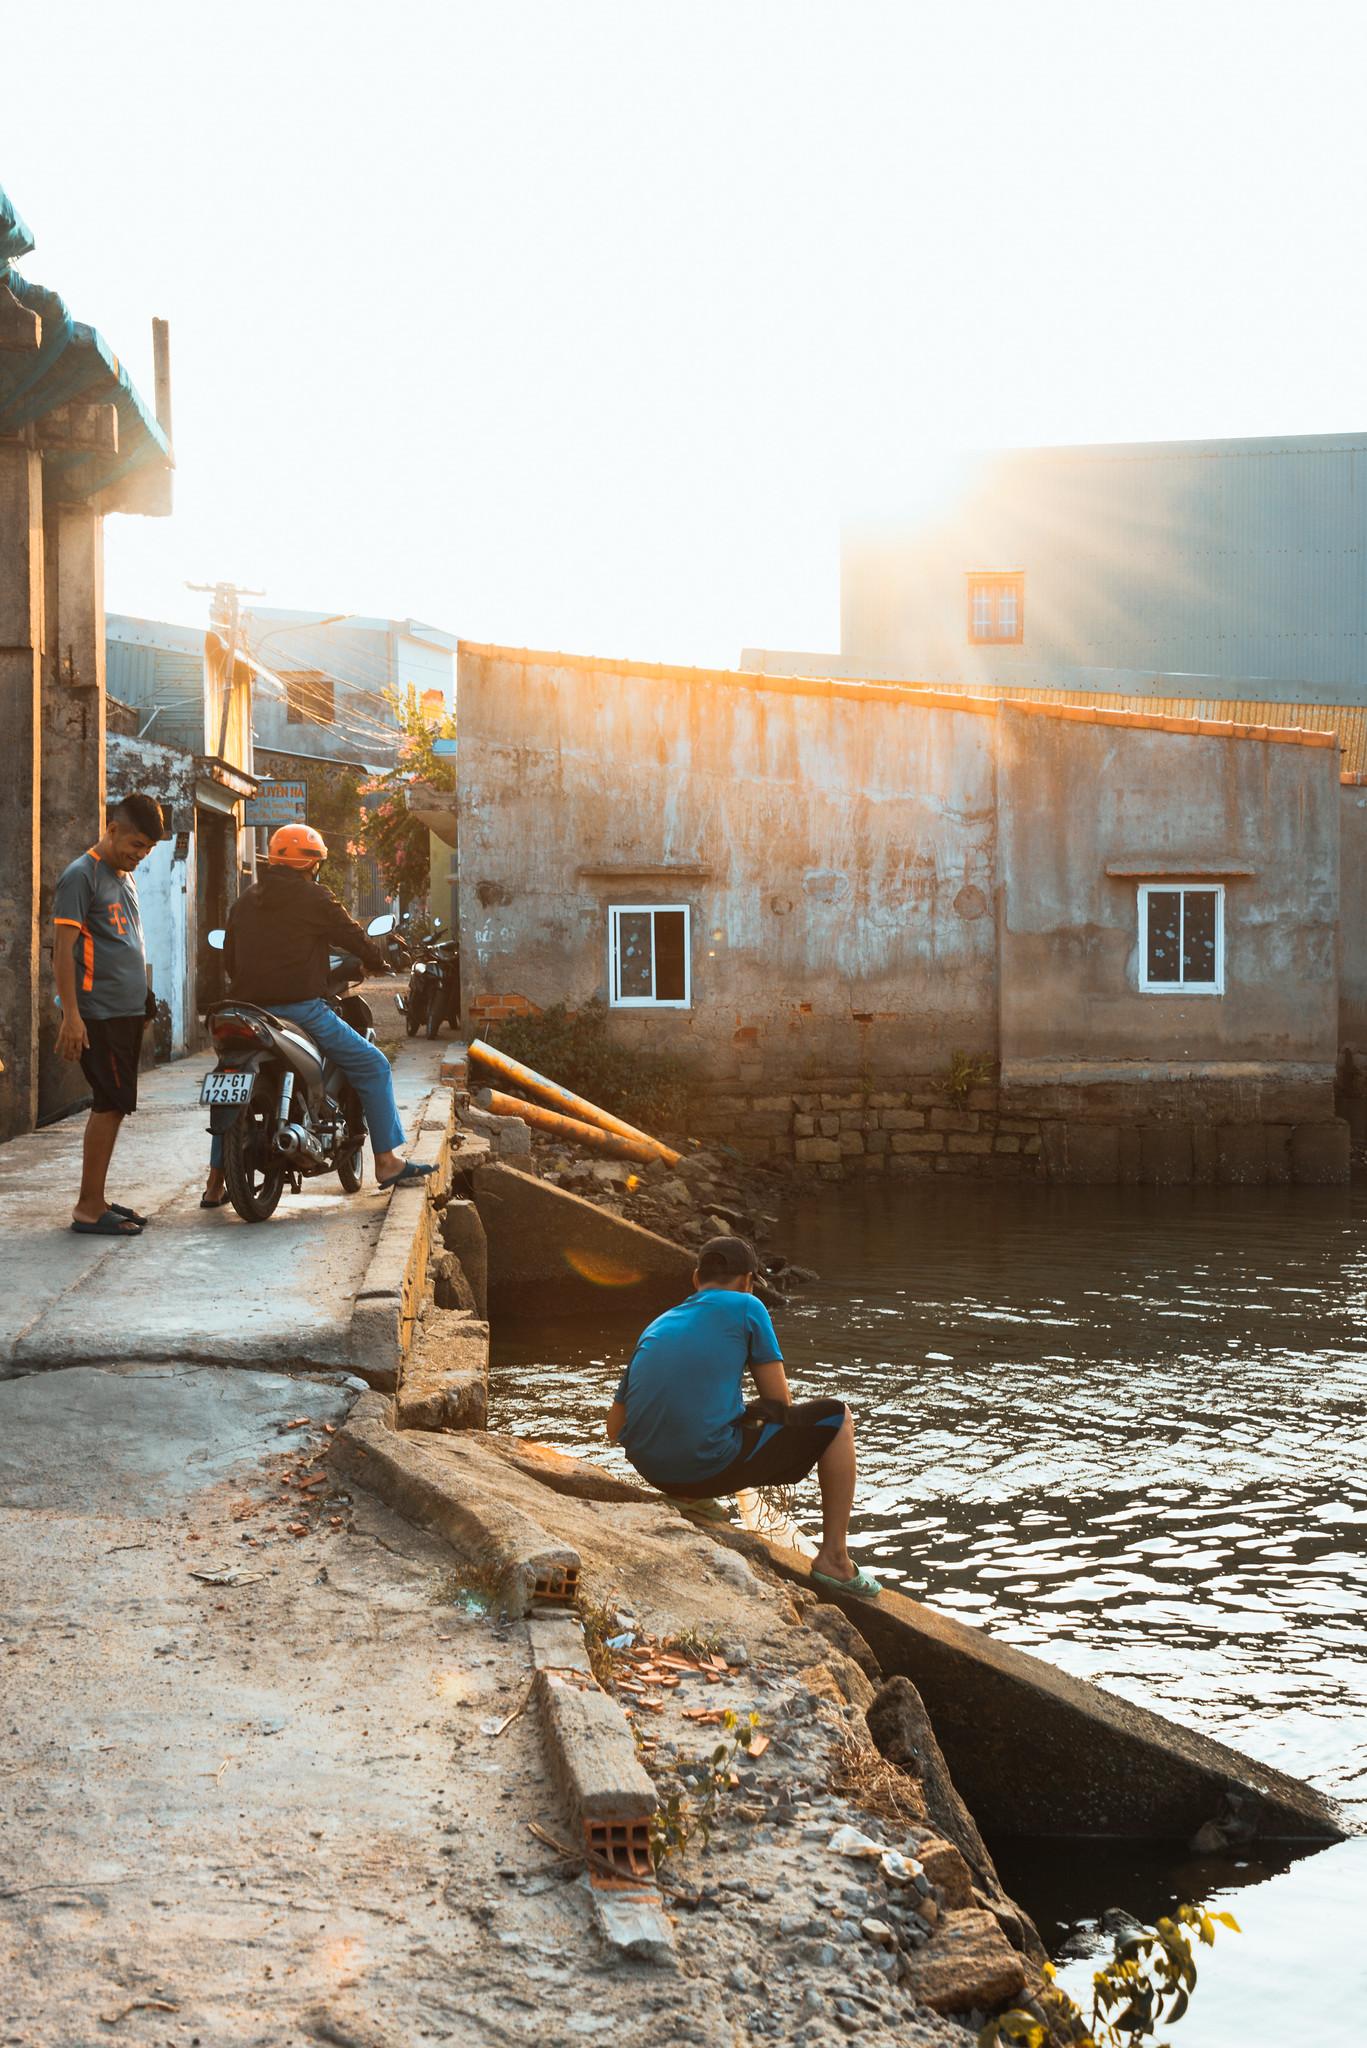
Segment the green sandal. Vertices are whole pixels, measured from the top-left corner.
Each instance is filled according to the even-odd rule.
[[[810,1570],[810,1578],[813,1583],[847,1595],[875,1601],[880,1596],[882,1588],[875,1579],[861,1568],[857,1568],[853,1578],[846,1580],[819,1572],[814,1569]]]

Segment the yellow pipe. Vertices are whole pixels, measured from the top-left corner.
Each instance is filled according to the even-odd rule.
[[[469,1046],[469,1057],[483,1062],[504,1079],[526,1090],[543,1101],[588,1123],[651,1148],[646,1156],[659,1158],[669,1165],[677,1164],[680,1155],[646,1133],[550,1080],[484,1041],[476,1038]]]
[[[542,1106],[489,1088],[475,1094],[475,1105],[496,1115],[519,1117],[534,1128],[607,1155],[650,1163],[660,1156],[651,1141],[629,1137],[570,1117]]]

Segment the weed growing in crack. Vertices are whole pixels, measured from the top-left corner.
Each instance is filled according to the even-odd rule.
[[[607,1646],[610,1638],[623,1632],[614,1609],[588,1598],[581,1589],[575,1601],[574,1610],[582,1626],[587,1653],[594,1678],[603,1690],[611,1693],[614,1677],[613,1653]]]
[[[728,1739],[718,1744],[705,1761],[680,1760],[680,1770],[695,1776],[696,1782],[690,1789],[673,1792],[652,1818],[650,1838],[652,1860],[657,1870],[671,1854],[684,1853],[694,1839],[707,1846],[723,1795],[737,1783],[734,1766],[738,1757],[748,1752],[759,1725],[759,1715],[752,1711],[743,1718],[728,1708],[721,1717]]]

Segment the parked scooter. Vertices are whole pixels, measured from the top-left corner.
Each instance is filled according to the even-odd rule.
[[[419,948],[415,948],[407,993],[394,998],[404,1017],[407,1036],[414,1037],[424,1028],[429,1039],[437,1039],[443,1022],[456,1025],[459,1015],[459,950],[457,940],[446,933],[442,920],[436,919]]]
[[[335,1171],[346,1194],[358,1192],[363,1180],[365,1129],[360,1101],[352,1085],[300,1025],[278,1018],[259,1006],[229,999],[211,1006],[205,1017],[218,1058],[218,1067],[204,1078],[200,1099],[210,1109],[210,1129],[223,1138],[223,1168],[228,1195],[237,1213],[249,1223],[272,1216],[287,1182],[297,1194],[304,1179]],[[361,1035],[375,1041],[372,1011],[362,996],[349,992],[365,978],[362,963],[351,954],[331,954],[327,1003]],[[396,920],[387,913],[370,921],[366,932],[377,939],[393,932]],[[225,934],[219,929],[208,934],[208,945],[221,952]]]

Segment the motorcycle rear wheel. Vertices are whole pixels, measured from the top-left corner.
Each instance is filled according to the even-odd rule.
[[[353,1150],[339,1156],[336,1169],[342,1189],[349,1195],[360,1191],[364,1177],[364,1135],[357,1135]]]
[[[270,1118],[254,1101],[244,1108],[229,1127],[224,1140],[224,1176],[229,1197],[236,1212],[247,1222],[266,1221],[275,1211],[284,1188],[285,1170],[282,1163],[269,1157],[264,1167],[260,1162]]]

